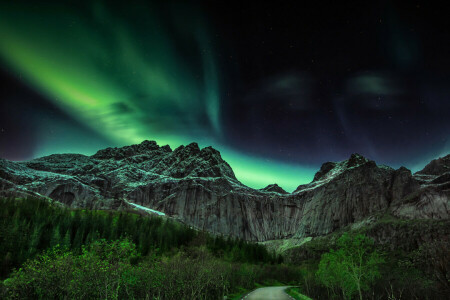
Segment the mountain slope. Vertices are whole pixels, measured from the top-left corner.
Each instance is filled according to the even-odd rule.
[[[171,150],[169,146],[160,147],[153,141],[145,141],[140,144],[117,148],[102,149],[92,156],[73,154],[57,154],[24,162],[13,162],[0,159],[0,195],[40,195],[48,197],[72,207],[108,209],[119,209],[134,204],[162,212],[189,225],[215,233],[231,235],[249,240],[260,241],[290,237],[300,237],[324,235],[354,223],[362,222],[379,213],[389,211],[397,217],[435,219],[447,219],[450,211],[450,171],[449,156],[432,163],[414,175],[404,167],[397,170],[379,165],[355,153],[346,161],[325,163],[317,173],[311,183],[299,186],[293,193],[287,193],[277,185],[272,185],[260,190],[249,188],[237,180],[232,169],[221,157],[218,151],[210,147],[201,149],[194,143]]]

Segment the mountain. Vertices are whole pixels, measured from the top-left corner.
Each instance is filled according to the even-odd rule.
[[[222,159],[220,152],[210,147],[200,149],[195,142],[173,150],[168,146],[159,147],[155,141],[145,141],[140,144],[117,148],[106,148],[91,156],[76,154],[56,154],[24,162],[16,162],[0,159],[0,195],[21,197],[30,195],[50,198],[71,207],[98,209],[147,208],[179,220],[193,227],[215,233],[230,235],[254,241],[263,241],[295,237],[300,238],[326,235],[351,224],[369,222],[378,215],[388,212],[396,217],[411,219],[448,219],[450,208],[450,155],[434,161],[415,174],[403,167],[396,170],[376,163],[358,154],[352,154],[348,160],[323,164],[311,183],[299,186],[293,193],[288,193],[275,184],[259,190],[248,187],[239,182],[230,166]]]

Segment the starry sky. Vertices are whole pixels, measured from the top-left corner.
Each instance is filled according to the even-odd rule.
[[[356,152],[380,163],[397,167],[404,165],[416,172],[432,159],[450,153],[450,11],[427,1],[410,1],[409,5],[390,1],[322,1],[318,4],[307,4],[297,1],[97,1],[0,1],[0,157],[15,160],[25,160],[54,153],[81,153],[89,155],[104,147],[129,145],[148,139],[173,148],[192,142],[217,148],[233,168],[238,179],[251,187],[260,188],[275,182],[289,191],[310,180],[323,162],[343,160]]]

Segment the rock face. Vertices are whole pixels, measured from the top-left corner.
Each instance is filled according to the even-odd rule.
[[[162,212],[189,225],[215,233],[231,235],[253,241],[325,235],[350,224],[364,221],[386,211],[403,218],[438,219],[449,219],[450,182],[449,156],[432,162],[421,171],[415,174],[403,167],[397,170],[384,166],[380,166],[360,155],[354,154],[347,160],[340,162],[330,162],[323,164],[311,183],[299,186],[293,193],[288,193],[275,184],[259,190],[249,188],[237,180],[232,169],[222,158],[218,151],[210,147],[201,149],[194,143],[171,150],[169,146],[160,147],[154,141],[145,141],[141,144],[100,150],[93,156],[74,154],[57,154],[24,162],[12,162],[0,158],[0,196],[24,196],[29,195],[50,197],[71,207],[81,207],[95,209],[119,209],[132,203]]]
[[[433,175],[442,175],[446,173],[450,172],[450,155],[437,159],[433,160],[420,171],[416,173],[418,174]]]
[[[263,191],[268,192],[273,192],[281,194],[288,194],[285,190],[276,184],[271,184],[262,189],[259,190]]]

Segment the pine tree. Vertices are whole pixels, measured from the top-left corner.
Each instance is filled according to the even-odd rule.
[[[50,247],[54,247],[60,244],[61,240],[60,229],[59,231],[59,226],[56,226],[53,231],[50,241]]]
[[[40,242],[41,236],[41,230],[40,226],[35,226],[32,233],[30,238],[29,251],[29,257],[32,257],[37,253]]]
[[[62,249],[67,250],[71,249],[71,245],[70,232],[68,229],[65,234],[63,239],[62,240],[60,245]]]
[[[0,272],[0,276],[4,276],[9,269],[10,271],[10,269],[13,264],[13,258],[11,252],[8,252],[2,259],[0,266],[1,266]]]
[[[77,230],[73,241],[72,248],[72,249],[77,251],[80,250],[83,244],[83,233],[81,228]]]

